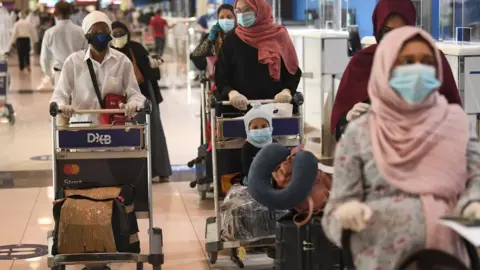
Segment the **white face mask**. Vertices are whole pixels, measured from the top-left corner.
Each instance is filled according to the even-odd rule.
[[[113,38],[112,42],[114,47],[118,48],[122,49],[121,48],[125,47],[125,46],[128,42],[128,35],[124,35],[124,36],[116,38]]]

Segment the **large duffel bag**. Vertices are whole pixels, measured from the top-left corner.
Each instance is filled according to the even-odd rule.
[[[288,215],[278,220],[276,230],[276,247],[275,270],[318,270],[343,269],[342,256],[342,251],[327,239],[323,231],[321,223],[321,218],[316,216],[309,221],[305,226],[298,226],[294,223],[292,215]]]
[[[59,199],[54,202],[53,211],[55,222],[55,228],[54,232],[52,254],[92,253],[117,252],[140,253],[140,243],[138,237],[138,226],[134,206],[134,186],[126,185],[121,187],[107,187],[84,189],[68,189],[63,191],[64,198]]]

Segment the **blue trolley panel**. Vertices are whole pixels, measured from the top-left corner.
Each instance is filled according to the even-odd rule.
[[[299,123],[299,118],[273,118],[273,136],[282,136],[295,135],[299,134],[300,130]],[[246,133],[243,119],[236,121],[223,121],[223,133],[224,137],[229,138],[246,137]]]
[[[133,128],[128,130],[122,129],[104,129],[82,130],[58,130],[58,147],[64,149],[94,148],[128,147],[142,147],[143,129]]]

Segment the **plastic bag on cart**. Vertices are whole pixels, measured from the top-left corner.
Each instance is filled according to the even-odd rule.
[[[134,196],[134,189],[131,185],[121,187],[108,187],[85,189],[69,189],[64,191],[65,198],[54,201],[53,213],[55,220],[55,225],[54,244],[52,250],[52,254],[94,253],[103,252],[123,252],[140,253],[140,245],[138,237],[138,226],[133,204]]]
[[[223,202],[220,208],[222,219],[222,231],[221,235],[223,240],[230,241],[238,240],[241,241],[256,241],[265,238],[275,236],[276,220],[276,216],[287,211],[278,211],[270,212],[269,209],[260,204],[251,197],[246,186],[235,185],[230,189]]]

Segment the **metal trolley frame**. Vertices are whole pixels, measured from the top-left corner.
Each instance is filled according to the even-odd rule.
[[[207,57],[207,70],[201,71],[200,78],[201,85],[200,98],[200,115],[201,127],[201,145],[209,144],[208,137],[208,121],[211,117],[210,116],[210,100],[213,95],[212,91],[213,83],[212,81],[214,76],[214,67],[212,66],[216,61],[216,57]],[[208,192],[211,191],[211,182],[205,182],[206,178],[201,179],[196,179],[190,183],[190,187],[195,188],[196,186],[199,196],[200,200],[204,200],[206,197]],[[206,161],[194,160],[196,162],[189,162],[188,166],[193,167],[195,163],[204,162]]]
[[[221,218],[219,197],[220,193],[218,189],[219,185],[217,166],[217,150],[228,149],[237,149],[242,147],[244,142],[236,140],[230,141],[229,138],[237,138],[244,135],[245,131],[243,118],[225,118],[216,116],[215,108],[218,103],[213,95],[208,103],[210,109],[212,148],[212,161],[215,216],[207,218],[205,235],[206,239],[205,247],[211,264],[215,264],[218,257],[218,252],[226,249],[230,249],[230,259],[240,268],[244,268],[244,264],[237,255],[238,248],[248,243],[240,241],[223,241],[221,238]],[[298,106],[298,113],[292,117],[274,117],[272,125],[274,130],[273,135],[275,139],[279,139],[279,143],[284,145],[293,147],[302,143],[304,139],[304,123],[302,107],[304,100],[303,95],[297,91],[292,101],[294,105]],[[253,243],[248,242],[249,246],[264,246],[275,243],[275,238],[264,239]],[[250,100],[249,103],[273,103],[273,100]],[[288,139],[282,142],[280,137],[295,137],[293,141]],[[219,104],[226,105],[230,105],[229,102],[224,101]]]
[[[15,113],[12,105],[7,102],[7,94],[9,86],[8,63],[7,56],[0,56],[0,112],[3,111],[3,113],[0,113],[0,117],[7,118],[10,124],[14,125],[15,121]]]
[[[123,253],[96,253],[64,254],[52,255],[53,241],[53,232],[48,232],[48,243],[49,247],[48,260],[48,267],[57,270],[65,269],[65,265],[85,265],[89,269],[114,263],[135,263],[138,270],[143,269],[143,263],[150,263],[154,270],[160,270],[164,261],[162,230],[153,226],[152,182],[151,153],[150,120],[151,104],[147,101],[143,110],[145,114],[145,124],[120,125],[102,125],[83,127],[59,127],[56,123],[56,116],[62,112],[56,103],[50,104],[50,112],[52,124],[52,152],[53,187],[55,200],[61,196],[59,187],[73,188],[70,184],[84,180],[60,180],[58,168],[61,162],[65,162],[83,164],[87,169],[81,171],[86,171],[85,178],[93,178],[102,171],[97,168],[88,169],[89,165],[112,161],[117,162],[122,159],[135,160],[142,162],[146,161],[147,167],[146,180],[142,165],[140,180],[148,182],[143,184],[147,186],[148,200],[144,201],[146,196],[135,196],[136,213],[138,218],[149,218],[149,224],[148,232],[149,238],[149,254]],[[124,110],[77,110],[76,114],[124,113]],[[116,183],[113,174],[110,178],[110,184],[127,184],[125,183]],[[139,208],[136,203],[143,200],[144,204]],[[85,180],[94,182],[106,174],[91,180]]]

